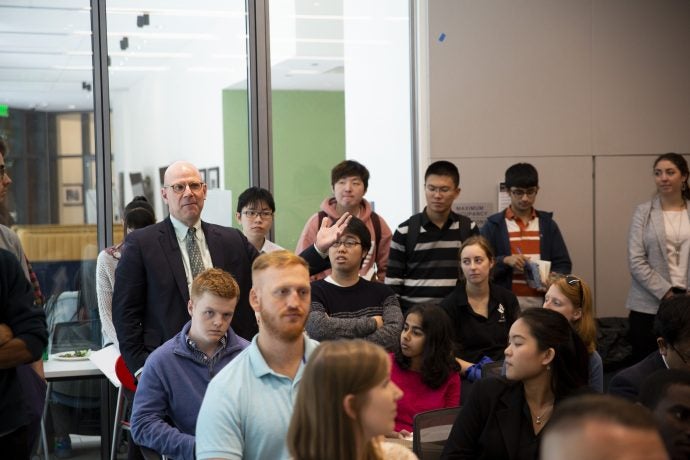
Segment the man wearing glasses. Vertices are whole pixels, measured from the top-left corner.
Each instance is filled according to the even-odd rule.
[[[481,230],[481,234],[490,242],[495,252],[494,282],[507,289],[511,289],[518,298],[521,308],[541,307],[543,300],[543,290],[531,287],[527,283],[525,272],[526,263],[541,260],[550,262],[550,272],[566,274],[571,272],[572,265],[567,248],[557,224],[552,218],[553,213],[536,210],[534,206],[539,189],[537,169],[529,163],[518,163],[508,168],[505,173],[505,185],[511,201],[508,208],[489,217]]]
[[[113,297],[113,319],[122,355],[129,370],[136,375],[140,373],[148,356],[152,351],[179,332],[188,319],[187,307],[190,287],[194,278],[208,267],[220,268],[232,274],[240,288],[240,295],[230,327],[240,336],[250,340],[258,330],[254,313],[249,304],[248,297],[251,286],[251,266],[258,253],[255,247],[237,229],[206,223],[201,220],[207,189],[196,167],[188,162],[180,161],[173,164],[166,170],[161,194],[164,202],[168,205],[170,216],[163,221],[131,233],[126,238],[120,261],[116,270]],[[328,222],[321,226],[315,245],[302,253],[316,271],[322,270],[327,263],[317,252],[317,248],[326,250],[339,236],[347,222],[348,214],[332,225]]]
[[[311,283],[311,308],[305,328],[310,337],[319,341],[328,340],[362,338],[377,344],[392,352],[397,348],[402,327],[403,319],[398,300],[394,292],[387,285],[370,281],[360,276],[360,269],[372,243],[369,230],[361,220],[353,217],[338,241],[333,244],[328,251],[332,273],[325,278]]]
[[[283,248],[269,240],[267,236],[271,229],[275,212],[275,204],[273,196],[268,190],[258,187],[250,187],[240,194],[237,205],[236,218],[240,223],[243,233],[254,247],[261,253],[271,252],[283,249]]]
[[[240,287],[240,295],[232,323],[233,330],[242,337],[249,339],[257,332],[256,320],[248,302],[248,294],[251,287],[251,264],[258,252],[238,230],[202,222],[201,216],[207,192],[206,184],[202,182],[198,169],[190,163],[181,161],[174,163],[166,170],[161,194],[164,202],[168,205],[170,216],[163,221],[131,233],[127,236],[120,261],[116,270],[113,297],[113,319],[122,355],[128,368],[136,375],[142,370],[145,360],[152,351],[179,332],[188,320],[187,306],[190,287],[194,278],[207,268],[216,267],[231,273]]]
[[[480,232],[476,224],[467,217],[451,211],[453,203],[460,195],[460,178],[458,169],[453,163],[446,161],[436,161],[429,166],[425,173],[425,188],[426,206],[422,213],[415,214],[406,221],[400,224],[394,234],[389,257],[388,269],[385,281],[399,297],[401,306],[404,314],[412,305],[426,303],[438,304],[455,289],[458,279],[458,250],[464,240]]]

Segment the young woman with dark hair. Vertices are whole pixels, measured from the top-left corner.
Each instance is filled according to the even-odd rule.
[[[392,362],[391,379],[403,390],[404,395],[398,402],[398,410],[395,422],[395,434],[404,437],[411,435],[413,418],[418,413],[441,408],[458,406],[460,399],[460,379],[458,373],[459,367],[455,361],[452,349],[452,330],[447,316],[443,310],[433,305],[419,305],[411,308],[407,313],[400,339],[400,347],[395,354],[391,354]]]
[[[487,378],[477,382],[467,404],[463,408],[455,422],[441,458],[446,459],[479,459],[510,458],[516,460],[537,458],[541,431],[548,422],[555,405],[570,395],[587,386],[588,374],[588,355],[585,345],[563,315],[547,309],[527,309],[510,329],[508,346],[505,350],[506,378]]]
[[[125,208],[123,214],[123,224],[124,230],[123,241],[100,252],[97,258],[96,277],[96,290],[100,320],[101,320],[103,341],[104,345],[111,343],[118,345],[117,337],[112,318],[112,299],[115,277],[115,271],[120,259],[124,244],[124,239],[130,232],[156,223],[155,213],[152,206],[144,196],[136,196]]]
[[[678,294],[687,293],[690,286],[690,188],[687,183],[690,172],[687,162],[683,156],[675,153],[666,153],[656,158],[653,167],[654,179],[657,191],[653,199],[638,206],[635,210],[629,232],[628,247],[629,266],[632,279],[626,305],[629,310],[629,340],[633,347],[633,359],[638,362],[656,349],[656,338],[653,333],[654,319],[661,301]]]

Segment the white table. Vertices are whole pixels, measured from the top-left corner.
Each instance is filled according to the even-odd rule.
[[[49,459],[46,433],[45,432],[45,419],[48,408],[48,401],[51,389],[51,383],[55,381],[74,380],[98,378],[105,378],[104,374],[90,359],[75,361],[68,361],[55,359],[57,355],[51,355],[49,360],[43,362],[44,372],[45,377],[48,383],[46,398],[41,426],[41,440],[45,460]],[[109,423],[112,418],[110,414],[110,410],[103,410],[109,413],[101,417],[101,422],[106,424],[101,428],[102,436],[102,442],[109,439]],[[108,449],[106,448],[102,453],[103,458],[108,458]]]
[[[44,373],[47,381],[68,380],[102,377],[104,373],[94,365],[89,359],[77,361],[64,361],[55,359],[56,355],[51,355],[49,360],[44,361]]]

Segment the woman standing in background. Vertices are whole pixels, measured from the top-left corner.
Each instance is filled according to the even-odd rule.
[[[690,173],[687,162],[681,155],[674,153],[667,153],[660,156],[655,160],[653,170],[658,194],[650,201],[639,205],[635,211],[630,229],[628,246],[629,264],[632,280],[626,306],[630,310],[629,319],[629,339],[633,347],[633,359],[638,362],[657,348],[653,330],[653,323],[660,301],[677,294],[686,293],[689,287],[690,271],[689,259],[690,253],[690,214],[688,214],[688,202],[690,198],[690,189],[687,184]]]
[[[123,241],[100,252],[97,259],[96,278],[96,285],[99,315],[101,321],[103,340],[104,345],[111,343],[118,345],[117,338],[112,319],[112,299],[115,276],[115,270],[120,259],[124,241],[123,237]],[[156,223],[154,210],[148,201],[144,196],[137,196],[125,207],[123,220],[124,230],[124,236],[136,229],[142,228]]]

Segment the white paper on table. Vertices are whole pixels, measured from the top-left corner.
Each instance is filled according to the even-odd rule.
[[[102,350],[93,351],[88,355],[89,359],[110,381],[116,388],[120,388],[120,382],[115,371],[115,364],[120,355],[119,351],[113,344],[101,349]]]

